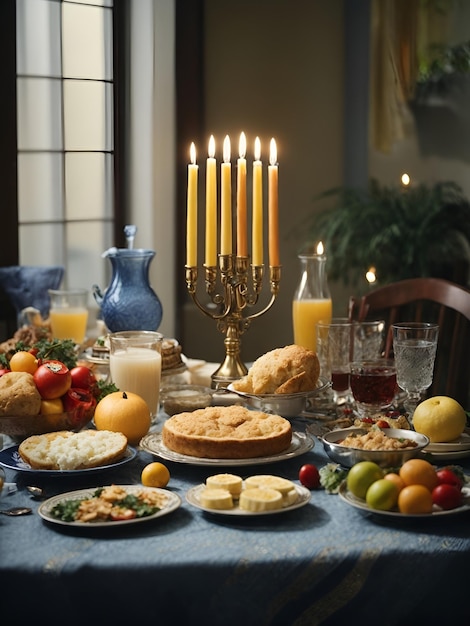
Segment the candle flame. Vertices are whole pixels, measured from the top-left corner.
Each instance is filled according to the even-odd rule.
[[[259,161],[261,157],[261,145],[259,137],[256,137],[254,147],[254,157],[256,161]]]
[[[246,137],[244,132],[241,132],[239,142],[239,154],[240,158],[245,158],[246,152]]]
[[[402,184],[406,187],[410,185],[411,180],[408,174],[406,173],[404,173],[401,178],[401,180]]]
[[[211,135],[209,140],[208,149],[208,155],[210,158],[214,158],[215,154],[215,140],[213,135]]]
[[[230,162],[231,154],[231,150],[230,139],[228,135],[226,135],[223,145],[223,159],[225,163],[229,163]]]
[[[324,251],[324,247],[322,242],[320,241],[317,246],[317,247],[316,251],[318,255],[322,255]]]
[[[192,165],[196,164],[196,150],[194,142],[192,142],[190,146],[190,159]]]
[[[276,143],[274,138],[272,138],[270,142],[270,155],[269,162],[270,160],[270,165],[276,165],[277,161],[277,150]]]
[[[376,268],[372,266],[371,266],[368,271],[367,271],[365,276],[367,281],[371,284],[375,282],[376,282],[377,278],[376,277]]]

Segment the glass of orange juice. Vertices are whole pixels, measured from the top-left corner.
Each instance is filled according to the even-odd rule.
[[[54,338],[61,339],[72,339],[75,343],[80,344],[85,340],[88,317],[88,289],[80,289],[60,290],[48,290],[51,304],[49,314],[52,332]]]

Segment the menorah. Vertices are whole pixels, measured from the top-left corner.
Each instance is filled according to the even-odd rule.
[[[281,268],[279,261],[278,188],[277,148],[274,139],[271,140],[270,159],[268,174],[269,200],[268,204],[269,222],[269,279],[271,296],[269,302],[257,311],[252,310],[260,303],[265,267],[263,260],[263,214],[261,149],[259,138],[255,139],[255,159],[253,163],[253,202],[252,253],[251,264],[247,249],[247,236],[245,136],[243,132],[240,137],[239,157],[237,161],[237,186],[236,255],[233,251],[230,146],[229,136],[225,137],[221,170],[220,252],[217,256],[216,176],[215,143],[212,135],[210,139],[206,173],[206,223],[205,290],[216,307],[215,311],[203,305],[197,294],[198,271],[197,256],[197,208],[198,168],[194,143],[190,147],[191,162],[188,168],[186,285],[188,291],[199,310],[217,322],[217,329],[225,334],[225,359],[212,376],[212,387],[217,389],[224,387],[245,375],[248,371],[241,359],[241,335],[248,329],[252,320],[266,313],[272,306],[279,292]],[[251,266],[251,281],[248,275]]]

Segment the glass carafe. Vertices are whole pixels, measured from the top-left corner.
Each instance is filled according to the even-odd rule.
[[[326,257],[320,249],[315,253],[298,255],[301,267],[301,274],[299,283],[294,295],[292,309],[293,321],[294,343],[303,346],[316,352],[316,324],[320,321],[330,322],[332,317],[332,302],[328,285],[326,269]]]

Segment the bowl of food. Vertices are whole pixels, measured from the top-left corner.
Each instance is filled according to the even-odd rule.
[[[388,428],[384,429],[376,428],[345,428],[331,431],[325,434],[321,438],[325,451],[333,461],[345,467],[349,468],[361,461],[372,461],[381,467],[386,468],[400,467],[405,461],[418,456],[426,447],[430,441],[428,437],[412,430]]]
[[[15,416],[0,416],[0,433],[10,436],[13,439],[19,441],[32,435],[41,434],[62,430],[79,431],[91,421],[93,416],[93,411],[86,411],[78,406],[75,410],[67,412],[57,413]]]
[[[303,412],[309,409],[312,399],[330,387],[330,382],[319,378],[315,388],[309,391],[294,393],[255,394],[237,390],[232,383],[227,386],[227,390],[241,397],[248,406],[267,413],[276,414],[286,418],[292,418],[300,416]]]

